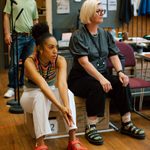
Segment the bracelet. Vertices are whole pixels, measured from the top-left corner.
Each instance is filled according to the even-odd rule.
[[[124,73],[123,70],[119,70],[118,72],[117,70],[117,75],[118,77],[120,72]]]

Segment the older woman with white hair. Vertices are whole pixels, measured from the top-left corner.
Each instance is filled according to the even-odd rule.
[[[135,138],[144,139],[145,135],[144,130],[139,128],[135,126],[131,120],[131,103],[131,94],[129,84],[129,79],[127,75],[123,71],[121,63],[118,56],[119,52],[118,48],[116,46],[112,36],[109,32],[102,30],[99,26],[103,21],[103,16],[105,12],[101,4],[100,0],[86,0],[83,4],[80,11],[80,19],[83,26],[78,30],[74,32],[71,38],[69,46],[70,50],[74,57],[74,61],[73,66],[68,79],[68,85],[70,90],[77,96],[85,98],[86,107],[87,115],[87,124],[85,132],[85,136],[90,143],[97,145],[103,144],[103,139],[101,135],[97,133],[96,125],[98,118],[104,116],[105,103],[106,95],[110,96],[120,113],[121,117],[121,133],[126,134]],[[110,74],[107,70],[107,64],[106,60],[109,58],[115,69],[118,74],[115,76]]]

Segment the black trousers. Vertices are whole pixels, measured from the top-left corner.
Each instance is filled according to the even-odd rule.
[[[90,76],[85,76],[82,78],[81,78],[74,80],[68,80],[68,86],[69,88],[74,94],[76,96],[82,97],[86,99],[86,107],[87,115],[88,117],[93,116],[104,116],[105,104],[106,97],[109,96],[116,106],[116,107],[120,113],[121,117],[122,116],[126,113],[131,111],[131,94],[129,84],[127,87],[123,87],[122,84],[119,79],[118,76],[111,75],[107,73],[102,74],[109,80],[111,84],[113,89],[107,93],[105,93],[99,81]]]

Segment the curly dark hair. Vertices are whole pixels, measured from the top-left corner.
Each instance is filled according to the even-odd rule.
[[[36,44],[37,45],[38,45],[42,44],[45,39],[52,36],[52,35],[49,31],[49,27],[47,23],[39,23],[35,24],[32,28],[32,35],[35,40]]]

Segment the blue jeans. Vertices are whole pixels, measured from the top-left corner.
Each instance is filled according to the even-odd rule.
[[[18,84],[23,85],[24,83],[24,68],[21,68],[20,78],[18,82],[19,82],[17,85],[17,79],[16,81],[18,73],[17,64],[18,63],[19,63],[20,57],[23,61],[24,62],[27,57],[31,54],[32,54],[32,53],[34,49],[35,43],[34,38],[33,40],[32,36],[22,35],[18,35],[17,39],[18,39],[17,41],[15,37],[13,40],[13,44],[11,45],[10,56],[10,63],[9,67],[8,76],[9,82],[8,87],[13,88],[15,88]],[[18,62],[17,61],[17,48],[18,50]]]

